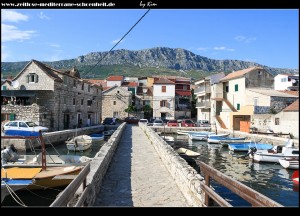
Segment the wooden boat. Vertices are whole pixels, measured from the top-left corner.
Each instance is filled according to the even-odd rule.
[[[89,149],[91,147],[93,139],[90,136],[86,135],[81,135],[73,138],[69,138],[66,142],[67,149],[70,151],[83,151]]]
[[[270,144],[258,143],[250,142],[248,143],[232,143],[228,144],[228,147],[230,151],[237,152],[245,152],[249,151],[250,148],[255,147],[256,149],[263,150],[267,150],[272,148],[273,146]]]
[[[83,166],[90,162],[93,159],[85,156],[73,155],[46,155],[46,163],[47,167],[54,167],[61,166],[59,167],[66,166]],[[39,155],[19,155],[19,159],[16,161],[12,162],[8,162],[4,164],[1,166],[5,168],[10,167],[17,167],[15,166],[22,167],[41,167],[42,163],[42,153],[37,154]]]
[[[208,143],[216,143],[218,144],[222,142],[223,143],[229,143],[236,142],[240,141],[245,140],[245,137],[241,138],[243,137],[233,137],[219,136],[211,135],[213,136],[209,136],[207,140]]]
[[[280,161],[278,162],[282,165],[281,166],[287,169],[299,169],[299,160],[296,158],[282,158],[278,160]]]
[[[294,172],[292,176],[292,179],[294,184],[299,185],[299,170],[295,171]]]
[[[296,158],[298,161],[299,157],[299,149],[293,147],[293,145],[292,140],[289,140],[285,146],[275,146],[271,149],[267,150],[262,150],[252,151],[250,155],[249,156],[256,162],[271,162],[278,163],[279,161],[279,159],[286,158]]]
[[[34,183],[25,188],[32,189],[40,189],[52,187],[56,187],[65,186],[69,184],[73,178],[65,175],[74,175],[74,179],[84,166],[65,166],[47,167],[46,157],[45,142],[42,135],[42,133],[40,130],[39,137],[33,136],[1,136],[1,139],[39,139],[41,146],[41,164],[37,167],[21,167],[17,164],[12,167],[6,167],[5,170],[2,166],[1,173],[1,178],[8,178],[14,180],[32,180]],[[57,178],[57,181],[52,179]]]
[[[29,189],[39,189],[59,187],[68,185],[73,179],[67,178],[62,178],[57,180],[53,180],[54,177],[61,175],[74,175],[74,178],[80,172],[83,167],[84,166],[67,166],[63,167],[47,167],[47,169],[43,170],[43,168],[35,167],[37,168],[21,167],[10,167],[5,169],[5,172],[2,168],[1,173],[1,177],[4,176],[11,179],[16,180],[33,180],[34,178],[34,183],[27,186],[26,188]],[[20,190],[23,189],[22,187]]]
[[[1,178],[1,204],[2,202],[6,196],[11,194],[18,190],[25,188],[34,182],[31,180],[13,179],[5,178]]]
[[[184,148],[180,147],[182,148],[178,148],[174,150],[180,155],[183,155],[191,157],[196,157],[200,156],[200,153],[193,151],[189,149]]]

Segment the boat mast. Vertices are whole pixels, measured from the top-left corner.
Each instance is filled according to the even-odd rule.
[[[47,166],[46,168],[46,156],[45,145],[45,141],[42,135],[42,131],[40,129],[39,134],[39,138],[41,143],[42,157],[42,170],[46,170]]]

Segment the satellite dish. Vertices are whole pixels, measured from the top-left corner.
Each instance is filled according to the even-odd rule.
[[[12,87],[15,89],[19,87],[19,83],[16,79],[16,81],[12,81]]]

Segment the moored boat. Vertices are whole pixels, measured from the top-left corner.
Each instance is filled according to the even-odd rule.
[[[83,151],[89,149],[91,147],[93,139],[90,136],[86,135],[81,135],[73,138],[69,138],[66,142],[67,149],[70,151]]]
[[[90,134],[89,136],[91,137],[92,141],[99,141],[104,140],[104,134],[100,133],[102,134]]]
[[[250,150],[248,149],[255,147],[256,149],[263,150],[267,150],[272,148],[273,146],[270,144],[258,143],[250,142],[248,143],[232,143],[228,144],[228,147],[230,151],[237,152],[246,152]]]
[[[219,136],[211,135],[213,136],[209,136],[207,140],[208,143],[216,143],[218,144],[222,142],[225,143],[237,142],[238,141],[245,140],[245,137],[230,137]]]
[[[296,158],[281,158],[280,160],[279,158],[279,163],[280,163],[282,167],[289,169],[299,169],[299,160]]]
[[[293,183],[299,185],[299,170],[296,171],[295,170],[292,176]]]
[[[1,203],[7,195],[12,194],[16,191],[27,187],[29,185],[33,183],[33,181],[31,180],[25,180],[21,179],[19,180],[7,178],[2,178],[1,176]]]
[[[183,155],[191,157],[196,157],[200,156],[200,153],[193,151],[189,149],[184,148],[180,147],[182,148],[178,148],[174,150],[180,155]]]

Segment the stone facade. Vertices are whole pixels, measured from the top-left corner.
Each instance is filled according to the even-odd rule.
[[[13,80],[14,83],[18,82],[17,87],[13,88],[8,82],[4,83],[8,91],[2,91],[0,96],[10,98],[10,95],[14,95],[16,100],[21,102],[16,104],[20,106],[15,108],[18,110],[36,103],[40,110],[42,110],[44,106],[48,111],[42,113],[38,113],[34,116],[30,115],[25,117],[15,112],[15,119],[21,119],[26,118],[26,120],[35,121],[40,125],[49,127],[50,131],[55,131],[64,129],[68,129],[85,126],[96,125],[100,123],[102,103],[102,95],[101,87],[80,79],[80,74],[75,68],[70,71],[63,72],[49,67],[37,61],[33,60],[25,66],[25,67]],[[2,107],[3,112],[4,107]]]
[[[115,86],[107,90],[103,91],[102,98],[103,98],[102,103],[102,118],[103,120],[108,117],[114,117],[122,119],[126,118],[129,114],[124,110],[129,107],[128,106],[132,104],[132,92],[128,91],[121,87]]]

